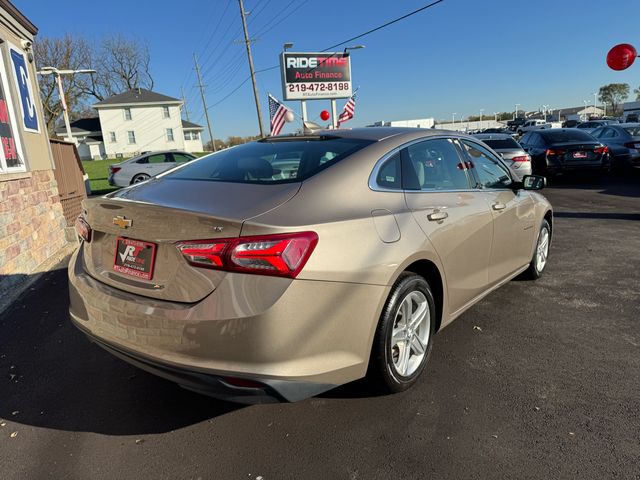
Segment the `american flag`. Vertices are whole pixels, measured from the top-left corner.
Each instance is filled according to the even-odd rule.
[[[356,94],[354,93],[349,99],[345,105],[342,112],[338,118],[338,128],[340,125],[340,123],[350,120],[354,117],[355,109],[355,100]]]
[[[288,109],[276,99],[272,95],[268,94],[269,103],[270,125],[271,131],[269,136],[275,136],[279,134],[283,127],[285,123],[285,114],[287,113]]]

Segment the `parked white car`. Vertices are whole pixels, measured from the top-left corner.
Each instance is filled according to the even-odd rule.
[[[196,158],[194,155],[181,151],[158,151],[156,152],[148,152],[142,155],[126,160],[120,163],[110,165],[109,170],[108,183],[113,186],[118,186],[122,187],[145,181],[152,177],[177,166],[177,165],[188,162]]]
[[[563,127],[560,122],[547,122],[541,119],[532,119],[527,121],[517,129],[517,133],[521,135],[530,131],[544,129],[559,128]]]

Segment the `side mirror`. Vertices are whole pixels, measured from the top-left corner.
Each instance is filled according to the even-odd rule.
[[[547,182],[545,177],[537,175],[525,175],[523,179],[522,185],[524,190],[540,190],[546,187]]]

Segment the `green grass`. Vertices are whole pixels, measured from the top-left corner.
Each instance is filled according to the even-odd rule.
[[[131,157],[126,157],[122,158],[101,160],[90,160],[82,162],[86,173],[88,173],[92,195],[103,195],[118,189],[119,187],[115,187],[108,184],[108,169],[109,165],[121,162]],[[211,152],[194,152],[193,155],[199,157],[209,154]]]
[[[122,162],[125,158],[120,158],[116,159],[82,161],[86,173],[88,173],[92,195],[102,195],[118,189],[120,187],[115,187],[108,184],[108,167],[112,164]]]

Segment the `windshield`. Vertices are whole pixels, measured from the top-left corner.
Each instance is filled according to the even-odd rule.
[[[322,136],[311,138],[292,138],[252,142],[203,157],[188,164],[184,167],[166,174],[164,178],[184,180],[196,180],[262,184],[290,183],[302,181],[314,175],[320,171],[374,142],[367,140]]]
[[[495,150],[516,149],[521,149],[520,145],[516,141],[511,138],[505,138],[503,139],[483,139],[482,141],[486,144],[491,148]]]
[[[549,143],[559,143],[582,142],[590,142],[592,143],[596,141],[590,134],[575,129],[573,130],[549,131],[544,132],[544,131],[539,132],[545,139]]]

